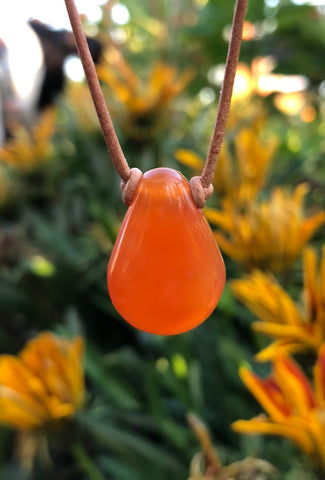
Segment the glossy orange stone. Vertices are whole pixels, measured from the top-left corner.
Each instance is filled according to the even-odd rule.
[[[179,172],[165,167],[147,171],[140,182],[134,199],[125,216],[108,265],[107,277],[109,293],[113,304],[122,317],[136,328],[153,334],[168,335],[181,333],[191,329],[203,322],[213,311],[222,293],[225,282],[225,269],[222,257],[208,224],[201,212],[195,205],[191,195],[189,183]]]

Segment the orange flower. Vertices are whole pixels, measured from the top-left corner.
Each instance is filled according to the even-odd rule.
[[[260,126],[256,124],[251,127],[243,129],[238,133],[234,141],[235,155],[232,156],[226,143],[224,142],[220,155],[213,183],[217,192],[221,197],[226,198],[237,204],[243,205],[253,200],[264,185],[267,173],[276,148],[276,140],[274,136],[266,140],[262,140],[260,133]],[[183,149],[178,149],[175,153],[176,159],[181,163],[193,169],[196,174],[201,174],[204,164],[204,160],[192,151]]]
[[[29,342],[17,357],[10,355],[0,355],[0,423],[28,432],[46,428],[63,420],[72,417],[74,413],[83,403],[84,381],[81,359],[83,348],[83,342],[81,338],[76,338],[72,341],[61,339],[50,333],[44,333]]]
[[[52,153],[52,148],[51,139],[55,131],[56,113],[55,109],[52,108],[47,110],[41,115],[37,124],[29,131],[22,125],[16,125],[13,129],[14,135],[0,150],[0,161],[9,166],[26,170],[34,168],[45,163],[50,157]]]
[[[306,245],[316,230],[325,220],[325,210],[306,218],[303,208],[303,202],[309,188],[304,184],[299,184],[292,194],[279,187],[272,191],[270,199],[259,203],[255,202],[250,204],[242,211],[226,198],[223,203],[223,210],[205,208],[205,215],[210,222],[219,227],[220,231],[214,233],[216,239],[222,250],[234,260],[240,262],[247,271],[258,267],[263,270],[280,271],[289,268]]]
[[[324,244],[322,258],[317,268],[317,255],[314,249],[309,247],[305,249],[303,256],[304,262],[304,285],[301,305],[296,303],[292,299],[282,288],[272,276],[267,275],[260,271],[255,271],[244,279],[232,281],[232,289],[237,297],[259,318],[258,322],[253,323],[253,329],[276,339],[273,343],[258,354],[257,359],[263,361],[269,360],[279,353],[288,352],[294,352],[311,349],[317,352],[320,346],[325,340],[325,246]]]
[[[272,375],[264,380],[260,378],[244,366],[239,371],[241,379],[265,410],[266,415],[261,415],[250,420],[239,420],[233,423],[232,428],[237,432],[249,434],[267,434],[283,436],[290,439],[301,449],[315,460],[325,466],[325,418],[324,414],[325,402],[325,344],[323,344],[319,352],[319,356],[314,368],[314,386],[312,387],[308,379],[298,365],[289,356],[279,356],[274,359]]]
[[[154,64],[145,81],[142,81],[134,72],[131,67],[117,50],[112,47],[104,57],[103,61],[97,68],[97,72],[101,81],[108,86],[113,95],[113,99],[117,105],[112,107],[113,114],[118,115],[123,122],[123,128],[131,135],[135,137],[146,137],[150,136],[160,123],[164,113],[166,113],[171,102],[184,88],[188,83],[192,77],[192,72],[186,71],[179,75],[173,66],[160,62]]]

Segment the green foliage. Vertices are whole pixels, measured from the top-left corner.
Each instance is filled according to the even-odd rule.
[[[239,418],[248,418],[259,413],[260,408],[241,384],[237,373],[240,363],[251,360],[264,341],[250,330],[252,315],[235,301],[228,285],[215,313],[203,325],[186,334],[163,338],[136,331],[121,318],[110,303],[106,286],[106,266],[125,208],[122,204],[118,179],[99,131],[84,131],[63,94],[59,104],[58,127],[54,139],[54,156],[45,166],[29,173],[16,171],[10,173],[15,187],[11,197],[2,205],[0,231],[0,352],[16,354],[30,337],[45,329],[68,335],[82,334],[85,338],[86,403],[84,407],[64,430],[52,434],[48,447],[52,463],[46,464],[37,458],[31,473],[20,468],[16,453],[16,433],[4,427],[0,428],[0,476],[2,480],[52,479],[59,480],[142,480],[187,479],[191,458],[201,447],[186,422],[186,413],[194,412],[207,423],[222,461],[226,463],[254,455],[270,461],[280,469],[285,480],[300,479],[315,480],[311,465],[286,441],[263,438],[241,438],[230,431],[230,423]],[[124,0],[131,14],[130,23],[124,27],[127,39],[121,47],[136,72],[146,72],[154,61],[161,59],[183,68],[192,67],[197,74],[179,98],[174,99],[168,123],[145,142],[130,140],[120,124],[119,136],[131,165],[148,169],[160,165],[181,168],[174,158],[174,149],[186,146],[201,154],[207,150],[216,110],[215,104],[200,102],[198,94],[207,86],[217,94],[217,88],[206,77],[210,68],[225,61],[227,46],[223,32],[231,22],[234,1],[210,0],[206,3],[193,0],[136,2]],[[285,117],[275,109],[272,95],[265,100],[270,131],[279,135],[279,149],[270,175],[269,186],[309,181],[312,186],[309,204],[323,206],[325,198],[324,135],[323,102],[317,89],[323,78],[325,37],[324,16],[315,7],[295,5],[285,0],[275,8],[266,7],[261,0],[251,0],[247,19],[265,29],[262,37],[243,44],[242,61],[249,63],[258,55],[274,55],[278,72],[306,75],[310,81],[310,93],[318,114],[317,119],[308,125],[298,117]],[[294,293],[301,282],[301,267],[298,261],[286,282]],[[116,33],[116,27],[106,14],[98,27],[99,37]],[[238,266],[226,258],[228,280],[243,274]],[[9,253],[2,238],[8,238],[12,249]],[[314,242],[323,243],[323,230]],[[154,33],[166,29],[164,36]]]

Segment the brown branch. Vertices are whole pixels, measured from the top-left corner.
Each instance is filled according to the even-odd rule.
[[[226,125],[229,113],[232,93],[241,44],[242,34],[248,0],[237,0],[233,20],[231,37],[228,49],[226,64],[225,75],[219,100],[218,111],[215,125],[211,140],[206,162],[200,179],[204,189],[208,189],[209,185],[213,180],[220,152],[221,147],[225,132]]]
[[[78,11],[73,0],[65,0],[65,1],[77,48],[83,67],[92,98],[100,124],[106,144],[111,155],[113,163],[123,182],[125,182],[129,179],[130,169],[126,160],[115,132],[114,127],[103,96],[92,57],[90,53],[86,37],[83,29]]]

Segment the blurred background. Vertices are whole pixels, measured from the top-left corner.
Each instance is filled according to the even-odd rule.
[[[264,410],[239,379],[238,367],[249,364],[264,379],[270,372],[275,351],[293,355],[309,379],[325,334],[325,260],[320,264],[325,230],[325,4],[323,0],[250,0],[226,137],[214,183],[215,192],[204,211],[224,256],[228,282],[217,309],[203,325],[183,335],[160,337],[135,330],[122,319],[111,304],[106,287],[106,267],[126,208],[121,201],[120,182],[105,146],[69,28],[64,2],[13,1],[0,2],[0,480],[50,479],[63,480],[257,479],[280,478],[291,480],[323,478],[322,453],[309,452],[277,432],[279,436],[241,435],[231,429],[232,422],[257,416]],[[188,179],[201,171],[214,124],[230,34],[234,3],[224,0],[81,1],[77,3],[106,100],[128,163],[145,171],[162,166],[180,170]],[[257,271],[271,283],[258,295],[262,280],[247,285],[248,293],[242,293],[236,282],[251,282]],[[300,326],[298,338],[287,331],[263,328],[283,322]],[[242,463],[228,477],[222,467]],[[251,329],[257,318],[264,326]]]

